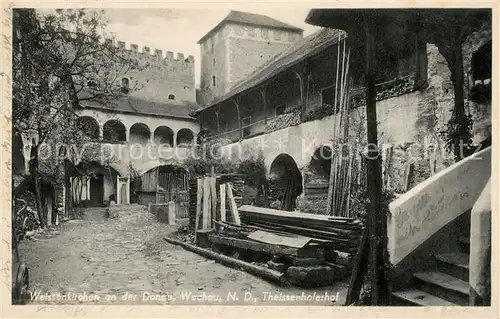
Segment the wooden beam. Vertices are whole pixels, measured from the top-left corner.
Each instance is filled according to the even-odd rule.
[[[261,95],[262,99],[264,115],[264,124],[267,125],[267,100],[266,95],[267,91],[267,87],[266,85],[262,85],[264,86],[260,87],[259,91]]]
[[[241,99],[238,95],[234,100],[232,100],[236,108],[237,112],[238,122],[239,138],[241,139],[243,135],[242,132],[241,118],[240,109],[240,103]]]
[[[214,112],[216,117],[217,133],[218,137],[221,134],[220,129],[220,122],[219,117],[220,109],[220,105],[216,105],[218,106],[215,109],[214,107]]]
[[[233,221],[233,223],[237,225],[241,225],[241,222],[237,207],[233,194],[232,188],[232,184],[231,183],[227,183],[227,193],[230,205],[230,209]]]
[[[366,107],[367,129],[368,157],[367,155],[367,191],[370,204],[368,208],[367,221],[370,239],[370,282],[372,290],[371,305],[389,305],[388,281],[385,277],[385,266],[384,259],[386,254],[387,220],[384,209],[381,204],[382,196],[382,187],[381,162],[378,149],[377,128],[376,99],[376,89],[377,59],[375,42],[375,36],[377,33],[377,22],[375,18],[371,16],[369,17],[367,11],[363,11],[363,22],[365,34],[365,61],[366,69],[365,73],[366,87]]]
[[[226,184],[221,184],[220,187],[220,220],[221,222],[225,222],[226,220]]]
[[[243,261],[220,254],[218,254],[210,250],[197,247],[171,238],[164,238],[164,240],[172,244],[181,246],[187,250],[191,251],[206,257],[217,261],[222,264],[227,265],[234,267],[238,269],[243,269],[248,272],[262,278],[276,282],[284,286],[288,286],[289,284],[285,274],[266,268],[257,266]]]
[[[203,212],[202,225],[202,229],[205,229],[209,227],[210,215],[210,179],[206,177],[203,180]]]
[[[210,227],[212,227],[213,226],[212,219],[218,219],[217,212],[217,201],[216,182],[216,178],[213,174],[211,178],[210,176],[211,197],[211,205],[212,205],[211,209],[212,215],[209,222]],[[214,225],[217,227],[218,229],[218,225]]]
[[[212,243],[224,245],[246,250],[269,253],[270,254],[284,256],[282,255],[286,255],[298,257],[302,257],[301,251],[303,248],[290,247],[281,245],[271,244],[256,241],[237,238],[231,237],[225,237],[217,235],[210,235],[209,238]]]
[[[304,91],[304,83],[303,76],[302,72],[299,71],[294,73],[296,77],[299,81],[300,94],[301,108],[301,119],[302,121],[305,115],[305,110]]]
[[[413,179],[414,171],[414,164],[415,163],[411,162],[407,164],[405,171],[405,181],[404,188],[405,192],[409,190]]]
[[[197,201],[196,206],[195,225],[195,242],[196,240],[196,230],[198,230],[199,224],[199,220],[202,210],[203,189],[203,179],[198,177],[197,182]]]
[[[368,268],[369,247],[368,240],[368,230],[365,228],[363,232],[361,242],[357,253],[355,258],[354,265],[351,276],[347,294],[345,304],[347,306],[359,300],[360,293],[365,274]]]

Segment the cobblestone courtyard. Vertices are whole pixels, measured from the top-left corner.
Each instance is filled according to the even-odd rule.
[[[340,283],[336,286],[312,290],[303,290],[299,288],[283,288],[242,271],[226,267],[164,241],[163,237],[175,231],[178,226],[170,226],[156,222],[155,217],[140,208],[122,212],[118,219],[105,220],[96,218],[68,222],[62,225],[59,230],[49,236],[39,237],[34,240],[25,240],[20,245],[20,251],[30,270],[30,290],[32,294],[31,304],[248,304],[298,304],[339,305],[343,304],[347,287],[347,283]],[[303,291],[307,295],[323,297],[326,293],[330,298],[311,300],[283,301],[286,295],[303,295]],[[58,294],[69,296],[87,298],[87,301],[71,300],[58,301],[54,299]],[[88,301],[89,298],[96,295],[100,297],[97,301]],[[337,295],[339,299],[332,303],[332,295]],[[106,295],[110,298],[117,297],[114,301],[106,300]],[[282,298],[273,302],[272,298]]]

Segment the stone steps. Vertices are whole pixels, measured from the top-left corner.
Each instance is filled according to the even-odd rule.
[[[430,306],[468,306],[469,302],[469,285],[468,281],[469,275],[469,255],[460,252],[446,253],[434,255],[438,269],[415,273],[410,283],[410,288],[392,293],[395,305]]]
[[[448,301],[464,306],[468,305],[469,295],[469,284],[466,282],[460,279],[438,271],[428,271],[414,274],[414,280],[418,288],[428,293]]]
[[[412,288],[407,290],[401,291],[396,292],[392,294],[393,298],[396,299],[395,305],[406,306],[459,306],[459,305],[435,296],[424,291]]]
[[[444,273],[458,278],[462,280],[467,282],[469,279],[469,255],[462,253],[443,253],[435,256],[436,260],[437,260],[438,270]]]

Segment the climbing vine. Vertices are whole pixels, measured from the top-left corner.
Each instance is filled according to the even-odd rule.
[[[472,141],[472,128],[473,122],[471,114],[466,114],[462,120],[460,120],[457,114],[456,110],[452,110],[452,115],[450,119],[446,125],[446,128],[439,133],[445,142],[446,147],[447,151],[453,153],[456,161],[458,161],[472,154],[473,150]]]

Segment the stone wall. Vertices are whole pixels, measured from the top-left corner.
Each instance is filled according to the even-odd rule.
[[[164,54],[162,50],[152,49],[148,47],[144,47],[140,50],[136,44],[129,44],[119,41],[117,47],[122,47],[129,54],[136,59],[143,70],[136,70],[127,73],[124,77],[129,78],[130,88],[137,86],[138,90],[131,93],[131,95],[151,101],[183,104],[184,103],[196,103],[196,94],[194,64],[194,57],[191,55],[187,56],[182,53],[178,53],[174,58],[174,52],[168,51]],[[167,99],[170,94],[175,95],[175,100]]]
[[[228,52],[227,48],[228,44],[228,26],[226,25],[216,32],[210,37],[200,44],[201,52],[201,64],[200,87],[203,94],[201,104],[208,102],[215,97],[225,94],[229,89],[228,85],[229,81],[228,77],[229,73]],[[212,77],[215,76],[216,84],[214,87]]]
[[[302,32],[295,31],[245,25],[233,23],[228,23],[222,28],[200,43],[202,55],[201,76],[200,86],[203,94],[202,103],[207,103],[215,98],[223,95],[229,92],[234,85],[243,79],[254,70],[266,62],[272,57],[288,48],[292,43],[302,38]],[[213,85],[213,76],[216,76],[216,86]]]

